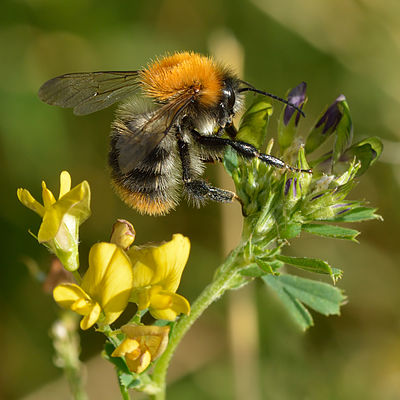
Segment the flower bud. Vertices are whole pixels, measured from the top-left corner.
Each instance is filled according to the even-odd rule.
[[[133,225],[129,222],[123,219],[119,219],[114,223],[111,236],[110,242],[113,243],[126,250],[131,246],[135,239],[136,234]]]

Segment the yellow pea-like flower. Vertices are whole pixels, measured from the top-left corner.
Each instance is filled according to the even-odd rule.
[[[77,258],[78,236],[78,227],[90,216],[90,188],[87,181],[83,181],[78,185],[71,189],[71,179],[70,175],[67,171],[63,171],[60,175],[60,191],[57,201],[53,194],[47,187],[44,181],[42,183],[42,196],[43,204],[40,204],[31,194],[27,189],[19,188],[17,191],[17,196],[21,203],[38,214],[42,219],[37,238],[40,243],[45,243],[60,259],[68,270],[72,271],[76,270],[79,266]]]
[[[147,369],[151,362],[157,359],[164,351],[168,343],[169,326],[137,326],[132,324],[128,324],[121,327],[121,331],[127,336],[114,351],[112,354],[113,357],[124,357],[131,372],[140,373]]]
[[[53,294],[55,301],[62,307],[72,310],[85,317],[81,320],[81,329],[88,329],[96,323],[100,325],[108,325],[115,321],[125,309],[128,303],[133,283],[133,275],[131,263],[129,259],[121,248],[115,244],[102,242],[94,245],[91,249],[89,255],[89,267],[82,280],[81,286],[69,283],[60,284],[54,289]]]

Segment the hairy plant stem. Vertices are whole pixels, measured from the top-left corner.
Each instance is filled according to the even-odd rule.
[[[202,292],[192,305],[190,314],[181,318],[175,326],[171,333],[169,340],[168,347],[156,363],[152,376],[153,383],[158,389],[156,393],[152,395],[152,399],[157,400],[164,400],[166,397],[166,377],[169,364],[172,357],[178,345],[191,326],[213,302],[223,295],[226,290],[230,288],[230,284],[234,279],[236,275],[238,264],[244,245],[242,242],[237,248],[233,250],[221,266],[217,270],[214,279]]]

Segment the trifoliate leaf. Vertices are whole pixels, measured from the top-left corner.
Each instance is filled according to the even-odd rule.
[[[285,307],[291,316],[294,320],[301,328],[304,331],[313,325],[313,319],[307,308],[286,289],[284,285],[281,284],[280,279],[279,281],[280,276],[268,275],[262,278],[269,287],[276,292]]]
[[[271,275],[267,275],[262,278],[268,285],[272,289],[277,293],[292,316],[295,320],[304,330],[313,324],[311,316],[303,305],[304,304],[318,312],[325,315],[340,314],[340,307],[346,299],[341,290],[328,284],[290,275],[281,275],[277,276]]]

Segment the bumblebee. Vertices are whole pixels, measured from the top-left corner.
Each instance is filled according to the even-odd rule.
[[[124,202],[141,213],[152,215],[163,215],[175,208],[182,192],[194,206],[200,206],[208,200],[219,202],[231,202],[237,198],[236,193],[218,188],[201,179],[206,162],[220,161],[228,145],[245,158],[256,157],[274,167],[298,171],[281,160],[270,155],[261,153],[252,145],[235,139],[236,132],[231,120],[241,108],[243,103],[243,92],[251,91],[275,98],[293,107],[301,113],[300,109],[281,98],[259,90],[241,80],[228,68],[218,63],[212,58],[191,52],[179,52],[153,61],[145,68],[134,71],[108,71],[65,74],[54,78],[43,84],[39,91],[39,98],[49,104],[72,109],[76,115],[86,115],[108,107],[117,102],[130,99],[118,108],[112,125],[109,158],[113,187]],[[224,131],[228,132],[229,138],[221,137]]]

